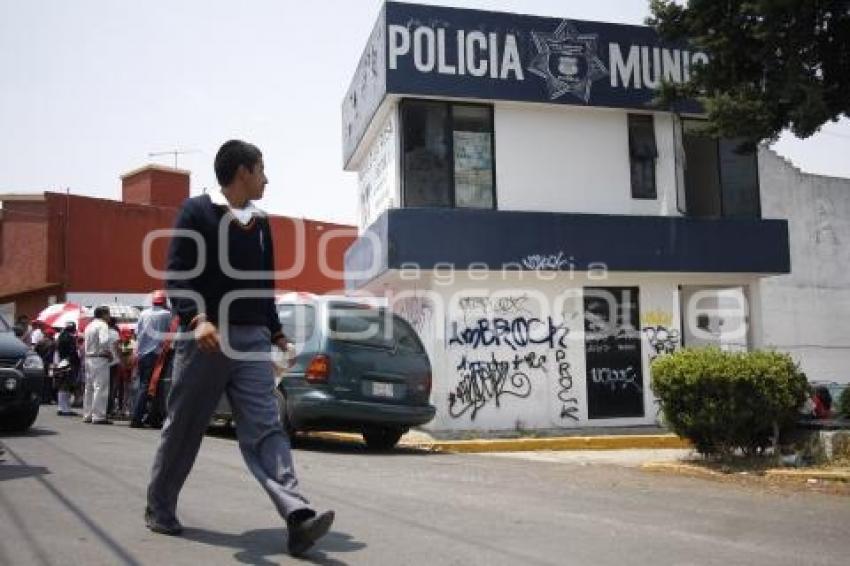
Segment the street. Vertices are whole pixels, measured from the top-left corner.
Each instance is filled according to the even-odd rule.
[[[846,497],[808,493],[759,491],[698,479],[654,474],[610,463],[579,463],[474,455],[443,455],[402,450],[374,455],[356,446],[310,441],[294,452],[303,491],[319,509],[334,508],[338,517],[331,533],[308,553],[307,560],[322,564],[609,564],[745,564],[750,565],[847,564],[850,553],[850,503]],[[234,437],[224,434],[208,436],[180,499],[179,516],[186,529],[182,538],[151,534],[142,524],[146,483],[158,431],[129,429],[124,424],[101,426],[84,425],[79,418],[61,418],[45,406],[35,426],[28,434],[1,436],[0,475],[0,564],[270,564],[297,562],[285,555],[285,531],[269,499],[244,467]]]

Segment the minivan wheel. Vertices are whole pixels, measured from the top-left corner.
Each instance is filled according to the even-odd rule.
[[[39,409],[39,404],[35,403],[30,406],[20,409],[10,414],[4,421],[0,422],[0,430],[8,432],[24,432],[30,428],[37,418]]]
[[[394,447],[399,441],[405,430],[400,428],[388,427],[369,427],[362,430],[362,435],[369,449],[376,450],[388,450]]]

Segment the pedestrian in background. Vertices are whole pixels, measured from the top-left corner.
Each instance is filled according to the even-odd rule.
[[[34,347],[35,351],[43,361],[45,379],[43,381],[41,396],[41,400],[42,404],[50,404],[54,402],[55,398],[55,394],[53,386],[53,365],[56,347],[54,338],[55,336],[55,330],[51,327],[47,326],[42,333],[42,337]]]
[[[56,368],[62,363],[62,368],[56,384],[59,409],[59,414],[63,416],[73,415],[71,408],[71,396],[75,392],[80,376],[81,359],[77,345],[76,324],[69,321],[58,336],[56,346]]]
[[[35,348],[39,342],[44,338],[44,332],[42,328],[43,324],[40,320],[34,320],[32,324],[32,331],[30,334],[30,341],[28,344]]]
[[[121,329],[120,334],[120,339],[118,345],[119,362],[118,371],[118,385],[115,394],[116,411],[122,418],[127,416],[129,409],[129,390],[136,358],[136,342],[131,329]]]
[[[107,415],[109,383],[109,369],[112,356],[108,323],[109,319],[109,307],[101,306],[95,309],[94,318],[87,326],[84,333],[86,370],[83,409],[84,422],[96,424],[112,424]]]
[[[153,370],[160,353],[173,315],[167,308],[167,297],[165,291],[157,290],[151,294],[151,307],[147,308],[140,314],[137,325],[136,360],[139,375],[138,384],[138,389],[132,411],[130,426],[134,428],[143,427],[145,423],[148,395],[148,388]]]
[[[119,343],[120,339],[120,332],[117,323],[117,319],[111,315],[108,320],[109,335],[108,346],[111,356],[112,356],[109,365],[109,380],[108,391],[107,414],[112,417],[115,410],[115,398],[118,387],[118,377],[120,361]]]

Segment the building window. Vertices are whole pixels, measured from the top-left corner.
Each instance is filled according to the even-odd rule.
[[[403,100],[401,106],[403,207],[440,207],[495,208],[493,110],[490,106],[417,100]]]
[[[710,217],[760,217],[760,205],[757,156],[755,150],[742,150],[738,140],[712,138],[702,131],[703,122],[699,120],[682,120],[684,154],[686,211],[689,216]]]
[[[641,199],[653,199],[657,198],[655,171],[657,152],[654,129],[653,115],[628,114],[628,133],[632,198]]]

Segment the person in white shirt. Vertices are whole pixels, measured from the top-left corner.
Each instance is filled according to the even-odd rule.
[[[42,329],[42,323],[39,321],[33,321],[33,330],[30,335],[30,341],[32,346],[35,347],[44,337],[44,333]]]
[[[109,385],[109,368],[112,357],[108,324],[109,316],[109,307],[101,306],[95,309],[94,318],[85,329],[84,336],[85,358],[86,371],[83,410],[84,422],[96,424],[113,424],[107,417],[107,409]]]

